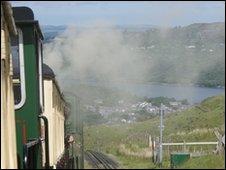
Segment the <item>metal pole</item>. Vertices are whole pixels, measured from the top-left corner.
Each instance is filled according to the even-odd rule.
[[[79,163],[79,167],[80,169],[84,169],[84,146],[83,129],[83,118],[81,114],[80,105],[80,101],[79,97],[75,95],[68,92],[63,92],[71,96],[73,96],[74,100],[75,103],[74,103],[72,107],[73,109],[73,114],[74,112],[72,119],[74,120],[75,124],[74,128],[74,132],[79,135],[79,139],[81,146],[79,147],[81,147],[79,151],[78,150],[78,155],[81,160]]]
[[[83,130],[83,117],[81,113],[80,106],[80,102],[79,97],[77,101],[78,105],[78,107],[77,105],[78,110],[79,124],[80,122],[79,126],[80,132],[81,137],[80,135],[81,139],[81,160],[82,158],[81,163],[81,169],[84,169],[84,145]]]
[[[78,123],[79,123],[78,120],[79,111],[78,110],[78,104],[79,106],[78,102],[79,100],[77,96],[76,95],[69,92],[65,92],[65,90],[63,93],[68,95],[69,99],[71,96],[72,101],[71,102],[72,106],[71,110],[72,108],[72,113],[71,117],[72,123],[73,133],[78,134],[79,134]],[[76,149],[76,147],[74,148],[73,146],[75,145],[72,145],[72,150],[73,155],[72,156],[74,160],[74,150],[75,150],[75,154],[76,155],[79,155],[79,151],[77,151],[74,149]],[[76,164],[78,170],[80,166],[78,168],[77,156],[76,157]],[[67,99],[67,96],[66,97]]]
[[[161,102],[160,113],[160,135],[159,150],[159,164],[161,168],[162,166],[162,138],[163,124],[163,105]]]

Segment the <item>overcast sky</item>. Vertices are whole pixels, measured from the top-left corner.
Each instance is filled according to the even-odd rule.
[[[63,2],[57,1],[32,1],[11,1],[12,6],[28,6],[34,11],[35,17],[39,21],[41,25],[64,25],[73,24],[83,26],[81,25],[86,25],[97,20],[100,21],[107,21],[113,24],[118,25],[146,25],[169,26],[188,25],[193,23],[208,22],[224,22],[225,18],[225,1],[198,1],[200,2],[190,1],[186,2],[182,1],[181,2],[177,1],[172,2],[168,1],[163,2],[153,1],[79,1],[61,1]]]

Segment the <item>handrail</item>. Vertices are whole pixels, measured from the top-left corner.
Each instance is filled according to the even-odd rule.
[[[42,119],[43,119],[45,126],[45,147],[46,159],[45,168],[47,168],[48,169],[50,165],[49,158],[49,135],[48,131],[49,133],[48,126],[48,119],[43,115],[39,115],[39,118]]]
[[[24,152],[23,164],[25,169],[28,169],[28,161],[27,163],[28,159],[28,149],[38,144],[39,144],[40,140],[41,139],[34,139],[36,140],[27,143],[23,145],[23,154]]]
[[[28,159],[28,148],[26,147],[26,143],[23,147],[23,154],[24,156],[23,161],[24,169],[28,169],[27,161]]]
[[[35,140],[25,144],[27,148],[29,148],[33,146],[38,144],[40,141],[40,139],[37,139]]]
[[[182,143],[183,142],[179,143],[162,143],[163,146],[169,146],[174,145],[172,146],[181,145],[215,145],[219,143],[217,142],[186,142]]]

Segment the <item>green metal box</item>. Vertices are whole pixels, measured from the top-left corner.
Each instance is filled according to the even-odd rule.
[[[190,153],[171,153],[170,157],[171,167],[172,168],[174,168],[188,160],[190,157]]]

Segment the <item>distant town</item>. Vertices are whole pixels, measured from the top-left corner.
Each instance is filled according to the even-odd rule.
[[[155,102],[153,103],[149,101],[142,101],[144,102],[139,101],[134,103],[128,103],[123,100],[118,100],[117,104],[113,106],[105,106],[103,105],[104,101],[100,99],[96,100],[94,100],[93,104],[86,104],[85,106],[86,110],[90,111],[91,112],[100,114],[100,115],[108,121],[104,122],[107,124],[118,123],[132,123],[134,122],[152,118],[156,116],[158,116],[158,114],[160,110],[160,104]],[[192,106],[186,100],[180,101],[176,101],[172,100],[174,101],[169,101],[164,103],[164,114],[166,115],[172,113],[176,111],[180,111],[185,110]],[[151,100],[155,101],[155,97]]]

